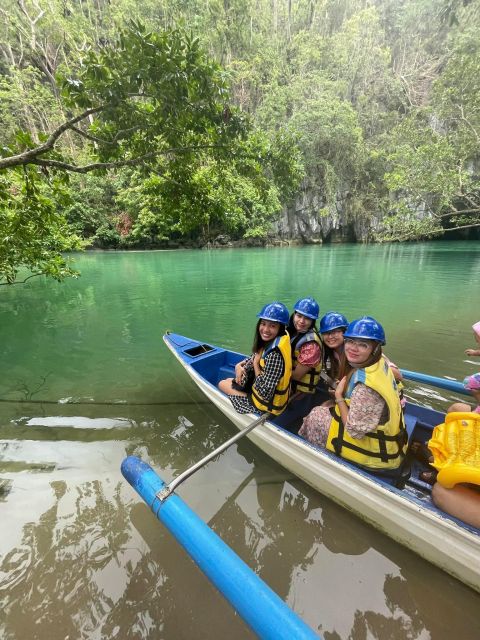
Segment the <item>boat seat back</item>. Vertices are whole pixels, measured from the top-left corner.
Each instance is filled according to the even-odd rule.
[[[413,433],[417,424],[418,420],[416,416],[411,415],[407,413],[404,416],[405,425],[408,436],[408,443],[410,444],[412,439]]]

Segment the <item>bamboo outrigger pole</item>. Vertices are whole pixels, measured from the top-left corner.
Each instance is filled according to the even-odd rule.
[[[464,388],[462,383],[455,380],[449,380],[445,378],[441,378],[413,371],[402,369],[400,371],[406,380],[423,383],[464,395],[472,395]]]

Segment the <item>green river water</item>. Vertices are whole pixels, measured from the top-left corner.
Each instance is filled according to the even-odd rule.
[[[480,248],[477,243],[437,243],[367,246],[349,245],[249,250],[89,253],[75,258],[82,277],[59,284],[38,278],[0,291],[1,368],[0,391],[0,638],[20,640],[247,638],[254,637],[123,480],[119,468],[124,455],[137,454],[169,480],[236,432],[233,426],[200,393],[161,342],[166,329],[246,352],[250,349],[256,313],[266,301],[279,300],[292,307],[297,298],[313,294],[324,312],[337,309],[352,319],[367,313],[383,323],[387,336],[386,354],[403,368],[459,379],[480,369],[480,359],[465,357],[464,349],[474,345],[470,326],[480,318]],[[244,440],[191,478],[178,492],[198,513],[301,617],[328,640],[421,639],[479,638],[480,595],[394,542],[296,479]],[[454,399],[449,393],[408,384],[407,395],[417,402],[443,409]]]

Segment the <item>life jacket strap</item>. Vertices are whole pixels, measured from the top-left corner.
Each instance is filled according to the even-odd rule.
[[[388,436],[380,428],[375,432],[366,433],[364,437],[372,438],[379,441],[379,452],[364,448],[344,440],[345,427],[341,416],[336,413],[334,407],[330,407],[330,413],[334,419],[338,421],[339,424],[337,436],[330,441],[337,456],[341,456],[342,448],[346,448],[367,456],[380,459],[384,463],[399,457],[404,458],[405,454],[403,447],[406,442],[406,432],[405,428],[401,429],[399,433],[393,436]],[[389,454],[387,451],[386,442],[395,441],[398,445],[398,450],[394,453]]]

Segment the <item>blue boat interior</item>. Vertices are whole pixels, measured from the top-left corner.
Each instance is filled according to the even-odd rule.
[[[234,376],[235,365],[246,357],[245,355],[231,351],[206,343],[199,342],[170,332],[166,338],[183,362],[191,367],[204,379],[216,387],[220,380]],[[391,491],[400,492],[413,501],[436,512],[440,512],[431,500],[431,485],[421,479],[421,473],[429,468],[409,453],[399,471],[391,472],[373,472],[337,457],[332,453],[322,449],[322,454],[334,457],[340,463],[355,468],[358,472],[383,485]],[[434,426],[443,422],[445,414],[427,407],[407,403],[404,414],[409,443],[413,441],[425,443],[429,440]],[[328,392],[320,387],[316,393],[294,402],[279,416],[273,416],[269,421],[286,431],[294,438],[299,438],[298,434],[303,418],[315,406],[320,404],[329,398]],[[480,534],[480,530],[470,526],[450,516],[441,514],[467,529]]]

